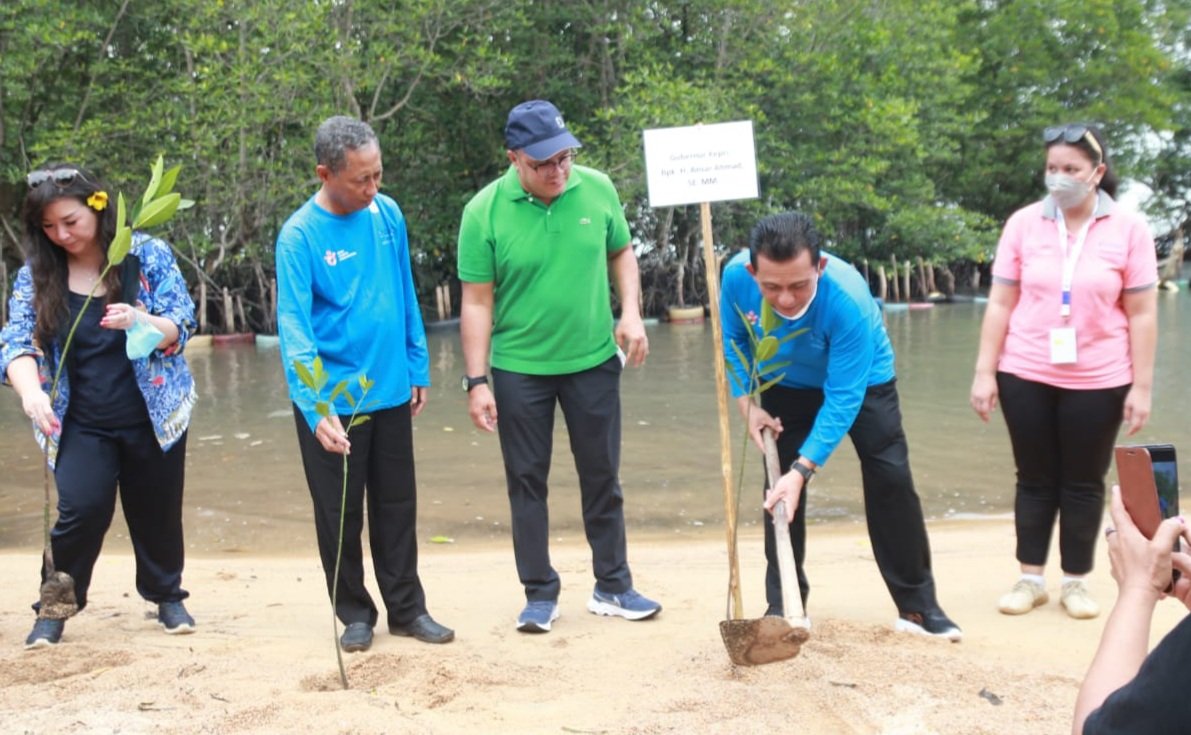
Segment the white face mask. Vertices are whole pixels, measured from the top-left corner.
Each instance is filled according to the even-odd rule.
[[[791,316],[783,313],[775,307],[772,311],[785,320],[790,321],[794,321],[800,319],[806,314],[817,295],[817,282],[816,280],[815,290],[802,308],[795,314]]]
[[[1048,173],[1045,177],[1045,184],[1049,193],[1061,209],[1070,209],[1083,203],[1094,187],[1091,182],[1081,180],[1066,174],[1056,174]]]

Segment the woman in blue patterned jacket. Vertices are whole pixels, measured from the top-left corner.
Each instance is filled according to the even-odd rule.
[[[18,273],[10,303],[10,320],[0,333],[0,373],[14,388],[54,471],[58,494],[58,517],[50,538],[55,569],[72,577],[79,610],[85,606],[92,571],[114,512],[118,489],[136,560],[136,587],[141,596],[159,606],[157,619],[167,633],[192,633],[195,624],[181,601],[189,595],[180,587],[184,558],[182,511],[186,433],[196,396],[193,380],[181,352],[194,326],[194,307],[168,244],[136,232],[129,257],[100,280],[116,228],[115,206],[109,206],[107,191],[94,175],[76,166],[58,163],[30,173],[22,215],[27,262]],[[38,618],[26,642],[27,649],[54,645],[60,641],[65,620]],[[94,294],[71,340],[55,394],[50,395],[68,333],[90,294]]]

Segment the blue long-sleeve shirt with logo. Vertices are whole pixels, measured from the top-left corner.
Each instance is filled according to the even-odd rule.
[[[882,314],[863,277],[847,262],[827,254],[828,263],[819,280],[815,297],[807,312],[796,320],[781,319],[772,334],[780,339],[805,327],[807,331],[783,343],[774,357],[763,364],[789,363],[760,377],[759,385],[782,374],[779,385],[794,388],[822,389],[825,399],[815,418],[811,432],[798,453],[819,465],[824,464],[856,420],[867,387],[891,381],[895,376],[893,351],[883,323]],[[762,336],[760,320],[762,294],[754,278],[745,268],[750,258],[747,250],[733,257],[724,271],[721,298],[724,354],[729,371],[735,376],[730,382],[734,398],[748,394],[749,365],[742,362],[731,345],[739,347],[749,362],[753,360],[747,330],[753,329],[758,338]]]
[[[278,235],[275,254],[278,286],[278,325],[282,358],[291,397],[313,430],[321,418],[316,409],[317,400],[327,400],[334,385],[346,380],[354,397],[360,396],[359,376],[365,376],[374,382],[361,411],[365,413],[397,406],[410,400],[413,386],[430,386],[429,361],[424,328],[412,276],[408,238],[403,214],[392,199],[379,193],[368,207],[343,216],[330,213],[310,199],[289,218]],[[298,379],[294,361],[310,366],[318,355],[330,377],[322,396],[318,396]],[[331,409],[340,416],[353,413],[347,396],[338,395]]]

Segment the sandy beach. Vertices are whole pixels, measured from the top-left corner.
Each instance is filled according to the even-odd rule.
[[[133,588],[132,558],[111,540],[97,567],[89,608],[68,623],[62,644],[50,650],[23,651],[36,589],[37,550],[0,555],[0,572],[8,581],[0,592],[0,717],[6,733],[529,733],[1067,733],[1074,699],[1106,616],[1090,621],[1071,621],[1057,604],[1058,578],[1048,580],[1053,602],[1020,619],[997,614],[994,600],[1013,580],[1013,528],[1008,519],[930,524],[936,574],[944,608],[966,630],[963,642],[956,644],[892,632],[894,609],[878,575],[862,524],[818,525],[809,533],[812,637],[795,659],[759,667],[734,667],[728,660],[716,623],[725,617],[726,544],[712,534],[696,540],[629,539],[637,587],[665,604],[655,620],[635,623],[594,616],[584,609],[591,581],[587,546],[573,541],[554,544],[554,562],[563,577],[562,617],[547,636],[515,632],[513,621],[523,601],[508,545],[422,544],[421,571],[433,615],[457,630],[457,641],[438,647],[378,632],[371,651],[346,656],[350,690],[340,688],[331,633],[331,617],[313,548],[285,556],[220,555],[188,558],[185,581],[199,629],[193,636],[165,636]],[[740,544],[746,618],[763,612],[761,536],[751,531]],[[1090,586],[1107,611],[1116,593],[1102,548]],[[1156,617],[1155,641],[1183,615],[1182,607],[1166,601]]]

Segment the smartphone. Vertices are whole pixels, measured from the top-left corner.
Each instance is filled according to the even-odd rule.
[[[1119,446],[1115,448],[1119,484],[1124,505],[1139,530],[1148,538],[1152,538],[1162,520],[1179,515],[1179,486],[1176,453],[1173,445]],[[1180,551],[1180,544],[1176,539],[1174,549]],[[1173,578],[1178,579],[1179,573],[1175,569]]]

